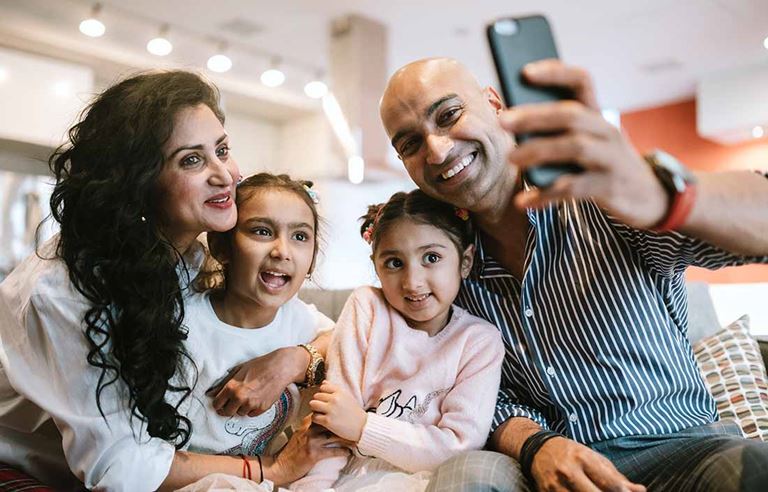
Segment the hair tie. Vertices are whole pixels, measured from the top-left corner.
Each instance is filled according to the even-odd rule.
[[[462,220],[465,221],[469,220],[470,217],[468,209],[455,207],[455,215]]]
[[[310,198],[312,202],[316,205],[320,203],[319,194],[308,186],[309,185],[303,184],[302,183],[303,188]]]
[[[374,230],[381,216],[383,210],[386,204],[382,204],[378,209],[376,214],[372,222],[367,226],[362,235],[363,239],[369,244],[373,243],[372,242],[372,238]]]

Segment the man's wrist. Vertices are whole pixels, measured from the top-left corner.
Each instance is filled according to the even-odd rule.
[[[533,462],[537,454],[546,443],[552,439],[557,438],[566,437],[561,434],[553,431],[545,430],[540,430],[526,439],[521,449],[519,460],[521,472],[531,484],[535,483],[532,471]]]
[[[493,433],[491,437],[491,445],[494,450],[507,455],[519,461],[521,448],[527,438],[542,430],[541,426],[531,419],[527,417],[512,417],[500,425]]]

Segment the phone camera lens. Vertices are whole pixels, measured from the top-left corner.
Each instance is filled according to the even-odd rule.
[[[497,34],[504,36],[509,36],[513,35],[517,33],[518,29],[517,21],[513,19],[503,19],[495,22],[494,25],[494,29]]]

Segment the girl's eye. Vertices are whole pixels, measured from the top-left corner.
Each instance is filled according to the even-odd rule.
[[[440,256],[438,254],[430,252],[424,255],[423,259],[425,263],[429,263],[431,264],[436,263],[440,260]]]
[[[251,228],[251,232],[256,235],[261,236],[270,236],[271,232],[268,228],[264,227],[256,227],[252,229]]]
[[[218,157],[224,157],[228,156],[230,149],[228,145],[223,145],[217,149],[216,153]]]
[[[395,269],[399,268],[403,266],[403,261],[398,258],[388,258],[384,263],[385,268],[391,269]]]
[[[202,160],[199,156],[195,154],[191,154],[183,158],[181,162],[182,166],[187,167],[193,167],[201,163],[203,161]]]
[[[309,241],[310,238],[308,233],[302,232],[296,232],[293,237],[296,240],[303,242]]]

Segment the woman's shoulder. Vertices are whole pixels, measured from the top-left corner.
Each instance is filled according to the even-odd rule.
[[[32,299],[41,298],[51,301],[58,299],[70,300],[74,302],[87,303],[85,297],[79,292],[71,282],[66,264],[56,254],[58,235],[44,243],[18,265],[0,285],[0,294],[9,306],[27,306]]]

